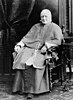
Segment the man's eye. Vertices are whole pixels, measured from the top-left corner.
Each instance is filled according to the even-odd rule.
[[[44,16],[41,16],[42,19]]]
[[[48,16],[42,16],[42,18],[46,17],[45,18]]]

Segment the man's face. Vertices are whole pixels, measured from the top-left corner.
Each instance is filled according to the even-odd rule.
[[[40,16],[41,20],[41,21],[43,24],[47,24],[51,23],[51,14],[46,12],[45,10],[44,12],[42,12]]]

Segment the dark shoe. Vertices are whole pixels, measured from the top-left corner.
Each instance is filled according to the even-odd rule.
[[[33,95],[29,93],[27,96],[27,99],[32,99]]]
[[[20,95],[24,95],[24,93],[22,92],[17,93]]]
[[[67,84],[65,84],[62,90],[64,92],[68,92],[69,90],[69,86],[68,88]]]
[[[11,95],[16,95],[20,92],[11,92]]]

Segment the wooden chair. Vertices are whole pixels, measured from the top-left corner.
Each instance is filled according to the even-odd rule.
[[[53,85],[54,83],[61,82],[61,86],[64,80],[65,82],[66,70],[66,64],[67,60],[66,62],[67,59],[64,58],[64,55],[63,46],[61,45],[57,47],[52,47],[49,49],[47,49],[46,56],[47,54],[46,63],[47,67],[48,65],[49,71],[49,81],[50,87],[49,87],[51,91],[53,87]]]

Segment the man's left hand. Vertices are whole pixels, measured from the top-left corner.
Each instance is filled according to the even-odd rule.
[[[43,46],[41,50],[41,53],[46,53],[47,48],[44,46]]]

